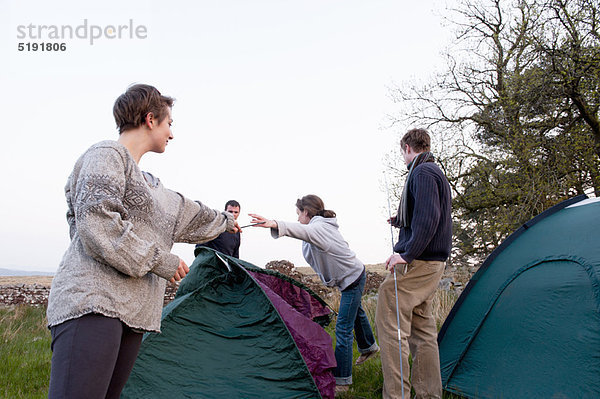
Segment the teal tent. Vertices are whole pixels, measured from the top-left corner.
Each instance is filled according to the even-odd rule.
[[[600,398],[600,200],[579,196],[559,204],[526,223],[504,241],[485,261],[466,287],[440,330],[438,337],[443,385],[445,390],[471,398]]]
[[[163,309],[161,334],[146,334],[130,377],[121,398],[321,398],[334,398],[335,382],[332,372],[336,365],[331,339],[321,326],[329,323],[331,312],[319,297],[302,284],[274,271],[261,269],[241,260],[224,255],[207,248],[198,248],[189,274],[181,283],[174,300]]]

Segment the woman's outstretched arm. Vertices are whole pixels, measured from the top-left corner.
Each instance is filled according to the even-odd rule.
[[[315,224],[304,224],[271,220],[256,214],[248,214],[253,218],[251,223],[265,222],[254,227],[267,227],[271,228],[271,234],[273,238],[278,238],[282,236],[286,236],[298,239],[307,242],[316,246],[323,251],[328,251],[330,243],[327,239],[327,235],[322,226]]]

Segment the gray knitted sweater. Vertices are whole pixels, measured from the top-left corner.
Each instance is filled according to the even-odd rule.
[[[92,146],[78,159],[65,187],[65,192],[68,206],[67,219],[70,229],[71,241],[52,283],[47,311],[48,325],[53,326],[89,313],[97,313],[119,319],[132,328],[147,331],[159,331],[166,280],[173,277],[179,265],[179,257],[170,253],[173,242],[199,243],[211,240],[226,230],[233,231],[234,220],[231,214],[218,212],[163,187],[158,179],[147,173],[141,171],[125,146],[115,141],[104,141]]]

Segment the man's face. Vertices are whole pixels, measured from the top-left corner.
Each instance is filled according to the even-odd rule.
[[[406,165],[408,166],[418,154],[413,151],[411,147],[407,144],[405,144],[403,148],[401,146],[401,151]]]
[[[238,217],[240,212],[240,207],[236,206],[227,205],[226,210],[228,212],[232,214],[233,214],[234,218],[237,220]]]

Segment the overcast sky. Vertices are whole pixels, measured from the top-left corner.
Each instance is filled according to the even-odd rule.
[[[383,262],[392,251],[383,178],[384,158],[409,126],[387,127],[386,115],[395,110],[387,89],[394,84],[425,79],[443,63],[440,54],[452,34],[440,24],[445,4],[437,0],[413,2],[375,0],[169,1],[32,1],[0,0],[0,105],[5,146],[0,161],[3,177],[0,207],[0,268],[55,271],[68,244],[64,185],[76,159],[93,143],[118,137],[112,114],[113,101],[132,83],[150,83],[177,100],[173,110],[173,139],[164,154],[146,154],[139,166],[160,178],[165,186],[220,210],[228,199],[237,199],[242,205],[241,225],[249,222],[249,211],[275,219],[296,221],[295,200],[304,194],[318,194],[328,208],[337,212],[341,232],[359,258],[367,264]],[[248,229],[242,233],[241,258],[262,267],[268,260],[288,259],[298,266],[305,266],[300,242],[290,238],[272,239],[265,228]],[[177,244],[173,250],[189,264],[193,261],[193,245]],[[65,43],[65,51],[33,51],[33,43]]]

